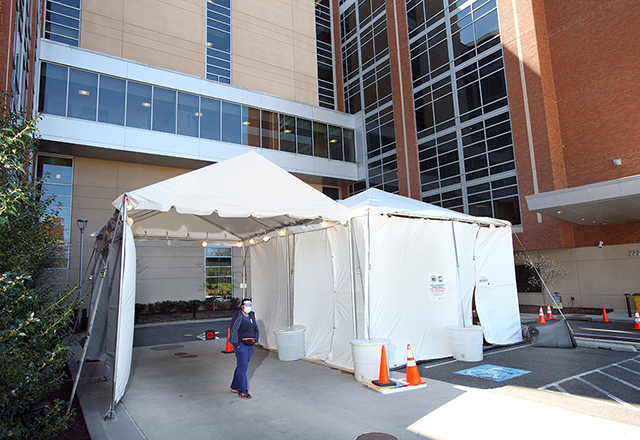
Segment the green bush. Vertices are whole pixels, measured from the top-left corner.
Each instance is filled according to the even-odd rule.
[[[36,120],[27,120],[23,112],[11,112],[7,94],[0,95],[0,120],[2,124],[0,135],[0,219],[0,363],[2,370],[0,377],[0,438],[30,439],[51,437],[58,430],[65,427],[72,413],[66,416],[66,402],[57,399],[41,410],[22,417],[33,403],[48,400],[48,396],[61,387],[64,367],[69,358],[68,343],[74,319],[74,312],[80,305],[75,289],[51,289],[56,271],[49,268],[55,267],[61,256],[66,258],[62,228],[52,199],[42,191],[42,179],[36,179],[28,174],[37,151]]]
[[[163,301],[155,303],[155,312],[161,314],[166,313],[170,313],[174,308],[174,301]]]

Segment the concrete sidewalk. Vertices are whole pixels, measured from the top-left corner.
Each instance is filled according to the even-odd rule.
[[[111,389],[104,377],[104,363],[85,363],[77,392],[92,440],[140,439],[159,440],[185,438],[192,440],[229,439],[354,439],[365,433],[380,432],[392,435],[399,439],[434,438],[448,426],[453,429],[447,439],[470,438],[513,439],[515,431],[492,423],[481,423],[483,417],[488,420],[499,413],[500,420],[519,420],[533,411],[537,414],[548,413],[551,425],[546,424],[545,431],[556,432],[569,423],[575,427],[570,436],[584,438],[599,438],[592,435],[599,432],[608,438],[640,438],[640,429],[608,420],[599,419],[548,407],[542,404],[503,396],[487,395],[490,391],[470,389],[428,379],[426,388],[386,395],[372,391],[356,381],[353,374],[304,360],[280,362],[275,352],[257,348],[250,362],[248,376],[253,399],[245,400],[229,392],[229,386],[235,366],[235,355],[222,353],[227,340],[220,339],[134,348],[130,381],[125,395],[116,409],[116,418],[105,421],[103,417],[109,409]],[[405,378],[405,371],[391,371],[391,377]],[[78,367],[77,361],[70,364],[74,377]],[[485,400],[493,406],[478,406],[478,402]],[[530,438],[525,431],[518,439]],[[82,351],[76,346],[76,360]]]

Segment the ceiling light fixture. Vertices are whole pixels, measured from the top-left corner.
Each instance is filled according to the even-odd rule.
[[[79,89],[78,94],[86,96],[89,96],[90,94],[90,92],[85,90],[80,90]]]
[[[151,107],[151,104],[147,102],[143,102],[141,105],[144,107]]]

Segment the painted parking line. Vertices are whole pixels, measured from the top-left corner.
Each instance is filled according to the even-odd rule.
[[[640,355],[633,358],[627,359],[622,361],[584,372],[543,386],[538,388],[540,390],[550,390],[555,389],[564,394],[582,398],[589,400],[601,402],[599,399],[587,398],[583,396],[578,396],[568,392],[561,385],[573,380],[576,380],[606,396],[610,399],[628,408],[636,411],[640,411],[640,407],[631,404],[590,382],[584,377],[594,374],[600,374],[610,378],[629,387],[640,391],[640,387],[630,383],[603,371],[609,368],[616,367],[640,375],[640,373],[625,367],[621,364],[628,362],[640,363]]]
[[[497,382],[501,382],[526,374],[531,373],[531,371],[530,371],[487,364],[455,372],[457,374],[496,381]]]

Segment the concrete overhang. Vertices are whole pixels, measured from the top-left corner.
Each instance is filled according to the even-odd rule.
[[[613,180],[525,196],[529,210],[580,225],[597,226],[640,222],[640,175]]]

